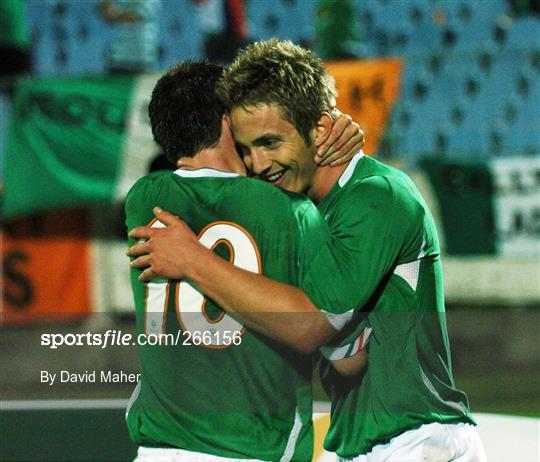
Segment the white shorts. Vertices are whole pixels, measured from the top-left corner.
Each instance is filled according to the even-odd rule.
[[[447,462],[451,461],[460,462],[486,462],[486,455],[478,433],[476,427],[467,423],[449,424],[432,423],[423,425],[416,429],[407,431],[393,438],[386,444],[376,445],[368,454],[350,458],[337,458],[341,462]]]
[[[214,455],[174,448],[158,448],[144,447],[140,446],[138,449],[137,455],[133,462],[265,462],[255,459],[242,459],[222,457]]]

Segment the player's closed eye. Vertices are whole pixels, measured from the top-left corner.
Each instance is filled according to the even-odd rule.
[[[261,146],[267,149],[276,149],[279,145],[279,140],[277,139],[266,139],[268,140],[264,140],[261,144]]]

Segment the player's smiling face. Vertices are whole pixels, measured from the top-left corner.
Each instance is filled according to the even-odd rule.
[[[297,192],[304,192],[310,187],[317,167],[313,159],[315,152],[315,146],[308,147],[302,137],[294,126],[282,117],[280,109],[274,105],[260,105],[262,106],[237,107],[230,112],[231,125],[238,150],[244,161],[249,171],[260,178],[286,190]]]

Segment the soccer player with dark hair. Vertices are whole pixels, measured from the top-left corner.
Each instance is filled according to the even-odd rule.
[[[297,295],[302,290],[234,267],[202,246],[184,222],[162,210],[156,216],[170,227],[157,231],[139,227],[130,235],[150,240],[131,247],[135,267],[144,268],[141,280],[157,275],[188,280],[245,325],[301,351],[311,352],[328,340],[328,325],[315,316],[300,324],[292,316],[320,308],[338,335],[322,351],[328,359],[348,358],[354,362],[349,381],[338,375],[328,361],[322,362],[322,380],[332,401],[331,424],[324,446],[345,461],[378,462],[393,460],[424,461],[485,461],[485,455],[469,411],[467,396],[454,385],[444,310],[444,297],[439,244],[432,216],[414,183],[403,173],[359,152],[352,160],[334,170],[311,163],[317,137],[332,125],[333,81],[319,60],[310,52],[288,42],[271,40],[252,44],[239,54],[226,73],[231,125],[236,142],[248,168],[259,177],[286,190],[306,193],[315,202],[331,229],[331,238],[320,248],[299,284],[308,297]],[[368,365],[357,374],[360,363],[353,360],[367,351]],[[291,312],[290,322],[283,322],[283,313]],[[272,317],[267,312],[281,314]]]
[[[126,416],[130,436],[140,446],[137,461],[215,461],[226,460],[307,461],[311,459],[313,440],[311,417],[311,358],[289,349],[245,327],[224,312],[211,300],[206,298],[187,282],[156,279],[143,283],[138,278],[140,271],[133,269],[131,277],[136,309],[137,331],[143,341],[140,347],[141,379],[131,399]],[[154,173],[140,179],[129,192],[126,203],[127,229],[149,224],[155,228],[162,225],[153,219],[152,208],[158,203],[184,218],[207,246],[235,265],[295,286],[307,271],[317,251],[328,239],[327,226],[314,205],[304,197],[282,191],[263,182],[245,177],[245,166],[236,152],[220,87],[223,67],[205,62],[185,62],[173,68],[157,81],[149,106],[150,121],[155,140],[179,170]],[[324,318],[323,314],[315,310],[310,316]]]

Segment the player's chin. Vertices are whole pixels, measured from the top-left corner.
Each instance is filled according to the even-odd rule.
[[[282,189],[290,192],[301,193],[303,190],[301,182],[297,176],[288,169],[283,176],[278,180],[280,181],[273,183],[277,186]]]
[[[273,184],[281,189],[291,192],[298,192],[295,186],[294,182],[286,181],[280,181]]]

